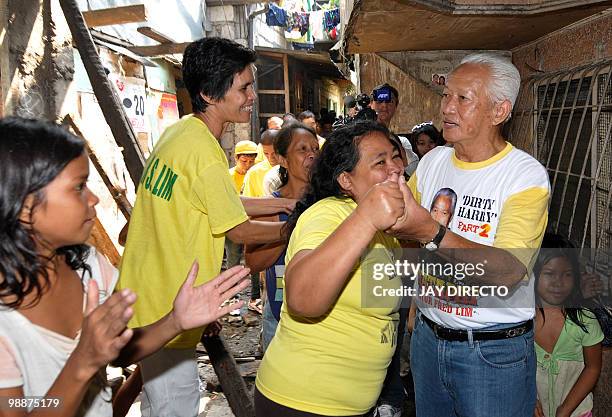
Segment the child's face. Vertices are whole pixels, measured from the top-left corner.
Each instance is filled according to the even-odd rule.
[[[557,257],[548,261],[542,268],[538,282],[537,291],[542,301],[544,306],[562,306],[564,301],[568,298],[572,291],[574,286],[574,280],[572,267],[569,261],[564,257]]]
[[[36,205],[32,214],[33,229],[40,238],[44,240],[44,244],[52,249],[56,249],[65,246],[85,243],[89,236],[96,216],[95,206],[99,201],[98,197],[88,188],[86,184],[89,173],[89,162],[87,156],[84,154],[73,160],[43,189],[44,197],[43,201]],[[22,212],[22,219],[29,220],[28,210],[24,208]],[[30,207],[34,196],[28,196],[25,206]]]

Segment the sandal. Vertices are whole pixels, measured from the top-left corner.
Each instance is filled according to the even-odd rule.
[[[248,303],[248,309],[252,311],[259,313],[257,314],[262,314],[263,312],[261,299],[258,299],[254,300],[250,300]]]

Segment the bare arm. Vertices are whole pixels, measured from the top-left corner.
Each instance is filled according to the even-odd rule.
[[[297,200],[293,199],[269,197],[254,198],[242,196],[240,198],[243,205],[248,216],[253,217],[273,215],[280,213],[286,213],[288,214],[292,212],[296,204]]]
[[[131,305],[135,302],[136,298],[135,294],[126,289],[114,294],[104,303],[98,306],[99,300],[99,293],[97,284],[93,280],[89,283],[86,299],[86,305],[80,339],[75,349],[69,357],[59,375],[45,395],[47,399],[57,398],[61,401],[60,408],[37,408],[28,413],[23,409],[9,409],[5,407],[0,408],[0,417],[30,416],[34,417],[53,416],[70,417],[76,415],[84,396],[93,377],[98,371],[118,355],[120,349],[124,347],[132,336],[132,330],[125,328],[132,315]],[[23,398],[24,393],[22,387],[0,389],[0,396],[6,396],[12,398]]]
[[[249,274],[249,269],[237,266],[225,271],[214,279],[195,288],[194,285],[198,270],[198,263],[194,262],[187,278],[181,287],[174,301],[172,311],[161,319],[151,325],[135,329],[133,337],[113,363],[117,366],[125,366],[139,361],[160,349],[170,341],[184,331],[205,326],[213,322],[235,308],[239,308],[243,302],[226,306],[221,308],[222,303],[246,287],[249,283],[244,278]]]
[[[245,264],[253,271],[262,271],[274,264],[283,251],[286,247],[286,242],[277,242],[275,243],[252,245],[247,245],[245,248]],[[257,221],[264,221],[275,222],[279,220],[278,216],[268,216],[266,217],[258,217]]]
[[[384,230],[396,221],[403,212],[403,202],[397,185],[388,181],[376,185],[365,195],[355,211],[344,220],[333,233],[316,248],[311,250],[302,250],[295,254],[287,266],[285,273],[285,289],[287,306],[292,313],[305,317],[318,317],[326,313],[338,297],[356,263],[378,230]]]
[[[599,343],[595,345],[583,348],[585,366],[576,382],[561,405],[557,408],[556,417],[569,417],[576,408],[593,389],[600,375],[602,363],[602,345]]]
[[[283,237],[281,233],[281,229],[285,222],[267,222],[248,220],[227,231],[226,235],[235,243],[252,244],[262,244],[282,241]]]
[[[28,413],[25,408],[8,408],[7,399],[18,399],[24,397],[23,388],[19,387],[4,389],[0,389],[0,398],[3,398],[3,405],[0,409],[0,417],[23,417],[27,416],[36,417],[71,417],[76,415],[93,376],[95,374],[84,368],[78,359],[71,356],[66,363],[64,367],[51,387],[44,397],[47,400],[59,399],[60,402],[57,408],[52,407],[46,408],[36,408]]]

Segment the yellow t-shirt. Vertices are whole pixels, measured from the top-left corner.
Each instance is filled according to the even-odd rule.
[[[230,177],[233,179],[235,188],[238,194],[241,194],[242,187],[244,182],[244,179],[246,174],[241,174],[236,171],[236,167],[233,167],[229,169],[229,171]]]
[[[261,162],[256,164],[246,173],[243,188],[243,195],[247,197],[262,197],[266,196],[263,185],[265,174],[273,167],[266,158]]]
[[[374,282],[371,275],[364,273],[365,263],[376,262],[385,263],[393,261],[393,249],[399,247],[398,241],[378,231],[366,252],[368,260],[356,265],[338,299],[327,314],[318,318],[305,318],[292,315],[288,312],[286,304],[282,305],[279,325],[258,372],[256,384],[261,393],[272,401],[294,409],[324,415],[353,415],[366,413],[375,403],[380,393],[387,369],[395,350],[398,315],[399,297],[393,297],[386,300],[389,305],[377,308],[364,308],[371,298],[367,293],[373,282],[398,289],[400,283],[397,277]],[[326,198],[316,203],[302,214],[291,236],[286,255],[286,265],[301,250],[314,249],[324,242],[355,209],[357,205],[350,199]]]
[[[151,154],[138,188],[136,202],[131,218],[127,241],[121,265],[120,287],[133,289],[139,298],[134,307],[134,315],[129,326],[144,326],[155,322],[171,310],[173,301],[194,260],[199,260],[199,271],[196,283],[200,284],[210,280],[220,273],[226,231],[248,219],[228,171],[227,159],[217,140],[202,121],[190,114],[166,129]],[[168,347],[181,348],[194,348],[201,336],[202,329],[197,329],[180,335],[170,343]]]

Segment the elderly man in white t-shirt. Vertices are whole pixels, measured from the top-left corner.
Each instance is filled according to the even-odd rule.
[[[421,275],[415,282],[417,315],[411,342],[411,364],[415,387],[417,416],[422,417],[532,417],[536,403],[535,360],[533,332],[533,285],[528,279],[528,266],[541,242],[546,227],[550,187],[545,168],[530,155],[513,147],[502,135],[502,127],[509,119],[520,87],[520,75],[512,63],[504,57],[491,54],[475,54],[466,57],[448,76],[441,103],[445,139],[454,147],[437,147],[424,156],[406,188],[401,184],[406,202],[406,212],[390,232],[401,238],[419,241],[428,253],[454,265],[472,263],[481,270],[464,279],[456,274],[444,277]],[[447,227],[435,221],[429,213],[440,196],[440,191],[457,196]],[[493,296],[451,297],[448,287],[458,288],[467,285],[483,290],[492,285]],[[442,287],[446,291],[441,297],[426,291]]]

